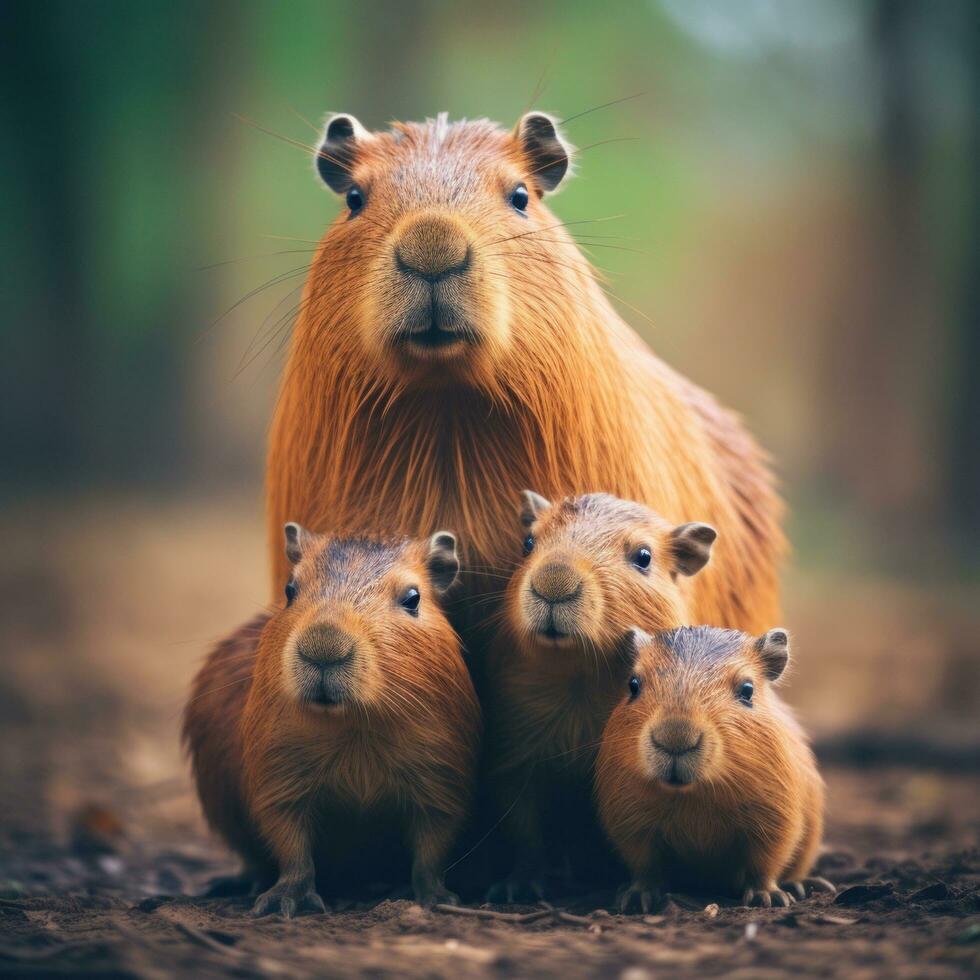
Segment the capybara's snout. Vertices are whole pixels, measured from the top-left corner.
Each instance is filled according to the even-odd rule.
[[[652,776],[667,786],[678,787],[688,786],[697,779],[704,765],[705,731],[690,719],[682,717],[669,717],[651,726],[648,733],[649,743],[647,756]]]
[[[301,699],[307,703],[324,707],[336,706],[345,702],[351,692],[352,670],[357,645],[355,637],[342,628],[331,623],[319,623],[307,628],[297,639],[296,646],[298,661],[298,685]]]

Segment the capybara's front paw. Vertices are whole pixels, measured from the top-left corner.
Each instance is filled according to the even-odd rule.
[[[750,887],[745,890],[742,897],[742,904],[746,906],[777,907],[788,907],[796,901],[793,895],[777,886],[775,882],[770,882],[767,886]]]
[[[416,902],[426,908],[439,904],[451,905],[456,906],[460,904],[459,896],[450,890],[441,882],[432,882],[421,885],[417,885],[414,890]]]
[[[648,914],[659,908],[662,902],[662,897],[658,889],[642,881],[635,881],[619,890],[616,901],[618,909],[621,914],[629,914],[635,905],[644,914]]]
[[[808,896],[818,892],[836,894],[836,887],[825,878],[813,876],[815,877],[806,877],[799,880],[781,883],[782,888],[797,899],[802,900]]]
[[[307,881],[281,881],[258,897],[252,909],[252,915],[256,917],[271,915],[280,915],[287,919],[298,915],[322,913],[326,913],[326,907],[312,884]]]

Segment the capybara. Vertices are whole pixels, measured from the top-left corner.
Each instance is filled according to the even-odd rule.
[[[597,762],[596,795],[603,827],[632,873],[632,883],[621,892],[620,907],[625,912],[637,899],[644,912],[656,907],[663,887],[739,897],[744,905],[789,905],[811,888],[834,891],[826,879],[809,877],[823,832],[824,787],[805,735],[772,686],[788,665],[789,645],[786,630],[772,629],[758,637],[723,629],[700,626],[650,635],[633,633],[635,665],[621,699],[608,720]]]
[[[254,914],[323,911],[320,891],[348,894],[367,873],[393,875],[399,864],[388,862],[392,850],[411,860],[411,884],[419,902],[453,901],[442,880],[450,849],[469,810],[474,787],[481,722],[479,705],[455,635],[439,602],[458,574],[455,536],[443,531],[424,541],[343,540],[316,535],[292,523],[285,526],[291,571],[284,606],[217,647],[198,674],[185,713],[184,730],[206,819],[244,859],[246,876],[273,885],[256,899]]]

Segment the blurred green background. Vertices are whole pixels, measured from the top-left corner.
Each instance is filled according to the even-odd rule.
[[[318,239],[339,205],[315,180],[307,144],[329,110],[350,111],[371,128],[396,118],[487,116],[509,126],[532,104],[570,120],[566,135],[581,148],[576,175],[551,203],[561,219],[606,218],[611,247],[592,250],[622,313],[664,358],[739,411],[773,456],[788,500],[794,555],[786,579],[787,619],[800,638],[798,674],[789,692],[820,736],[859,730],[926,733],[956,740],[977,736],[980,481],[980,5],[970,0],[633,0],[629,2],[207,2],[6,2],[0,10],[3,148],[0,179],[3,302],[0,437],[4,541],[0,598],[5,620],[0,714],[38,747],[31,760],[42,774],[101,756],[61,736],[84,731],[112,745],[120,724],[132,732],[123,761],[130,780],[181,771],[174,734],[183,690],[207,642],[266,602],[260,485],[265,431],[306,259],[301,241]],[[23,741],[3,739],[6,766],[23,774]]]

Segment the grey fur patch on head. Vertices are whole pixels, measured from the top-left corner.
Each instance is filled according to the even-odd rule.
[[[719,663],[739,653],[750,638],[747,634],[736,630],[700,625],[702,626],[682,627],[658,633],[656,639],[681,662],[694,664],[701,663]]]

